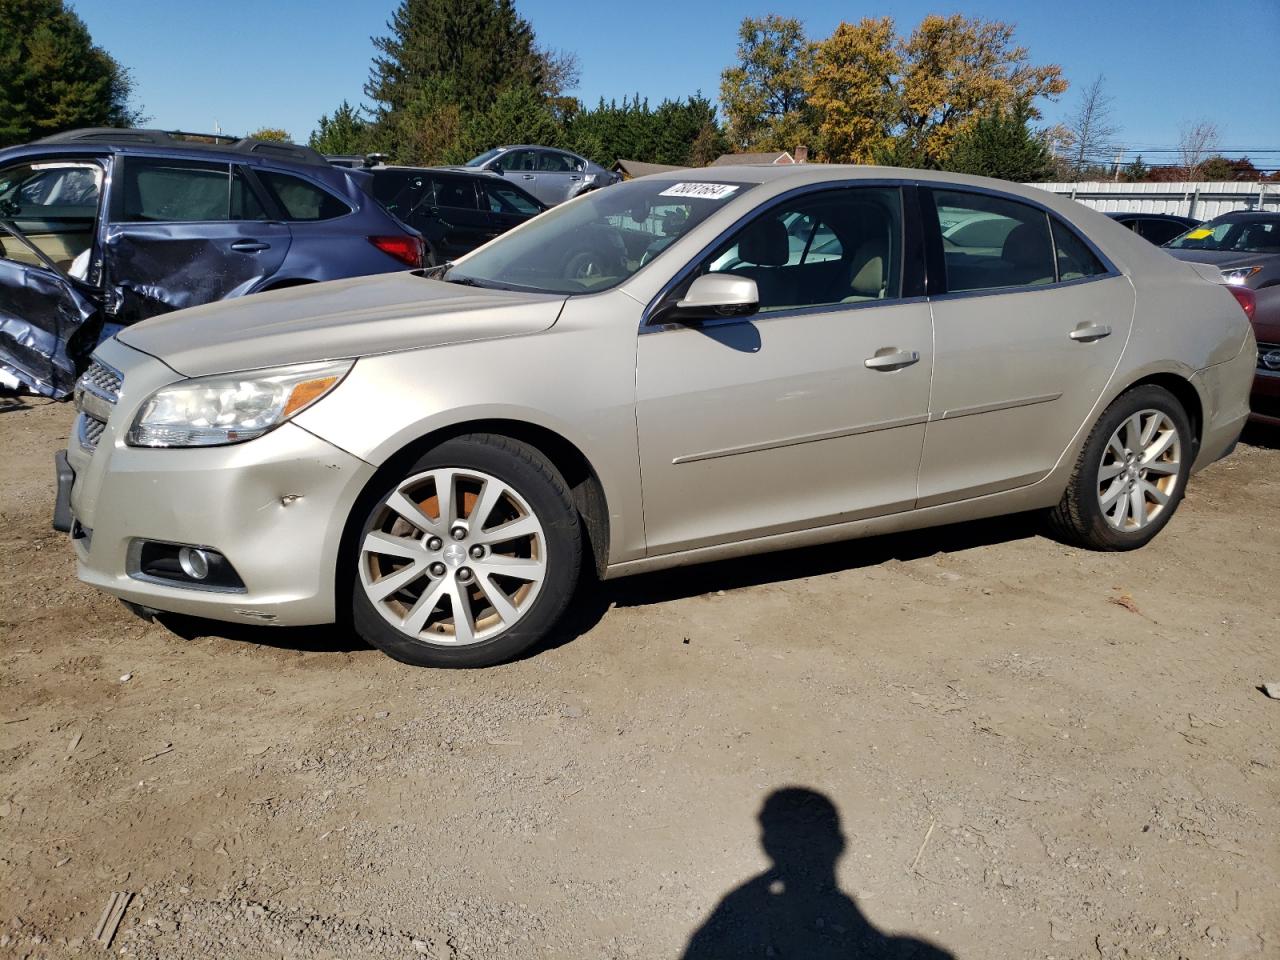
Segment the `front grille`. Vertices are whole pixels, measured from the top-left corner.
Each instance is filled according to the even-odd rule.
[[[123,377],[119,372],[95,359],[77,382],[75,390],[75,402],[80,413],[77,426],[77,437],[82,447],[91,452],[95,450],[104,431],[111,412],[118,400],[123,384]]]
[[[1257,366],[1259,370],[1274,373],[1280,373],[1280,343],[1258,342],[1258,361]]]
[[[78,419],[78,439],[82,447],[90,451],[95,450],[106,427],[105,423],[83,412]]]
[[[80,385],[96,393],[103,399],[112,404],[117,402],[123,381],[121,374],[95,359],[80,379]]]

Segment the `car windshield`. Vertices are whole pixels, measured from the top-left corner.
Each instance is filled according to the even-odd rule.
[[[485,151],[463,164],[468,167],[478,167],[482,166],[490,160],[497,156],[502,152],[502,148],[496,148]]]
[[[635,274],[690,229],[753,186],[745,183],[680,182],[642,178],[591,192],[530,221],[528,225],[487,245],[444,274],[444,280],[467,284],[562,294],[590,293],[612,288]]]
[[[1204,250],[1212,251],[1280,254],[1280,217],[1275,216],[1220,218],[1192,228],[1169,242],[1166,246],[1173,249]]]

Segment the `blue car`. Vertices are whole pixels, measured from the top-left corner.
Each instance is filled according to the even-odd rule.
[[[268,141],[190,136],[147,130],[88,129],[68,132],[0,152],[0,384],[59,398],[70,395],[78,372],[97,343],[121,327],[174,310],[261,291],[342,278],[421,267],[424,249],[420,235],[383,208],[371,193],[369,173],[334,166],[308,147]]]

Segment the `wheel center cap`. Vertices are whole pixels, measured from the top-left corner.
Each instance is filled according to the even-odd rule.
[[[455,543],[451,543],[442,551],[442,559],[450,568],[456,568],[462,565],[467,559],[467,552],[465,548],[459,544]]]

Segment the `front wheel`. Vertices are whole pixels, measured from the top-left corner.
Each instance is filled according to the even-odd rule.
[[[353,625],[362,638],[399,661],[419,666],[480,667],[508,660],[543,638],[561,617],[576,584],[582,555],[580,524],[562,476],[539,451],[506,437],[475,434],[446,441],[423,456],[405,472],[389,479],[382,497],[365,518],[358,540],[352,596]]]
[[[1149,384],[1132,389],[1115,400],[1098,421],[1082,451],[1062,499],[1050,516],[1051,525],[1066,539],[1091,549],[1116,551],[1134,549],[1145,545],[1168,523],[1183,496],[1193,457],[1193,436],[1188,416],[1177,398],[1160,386]]]

